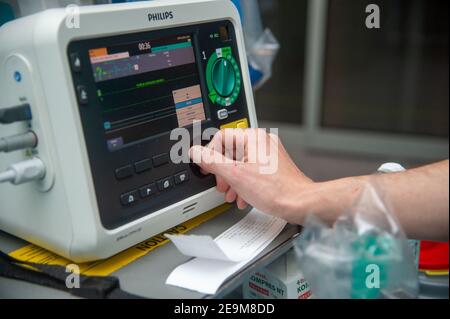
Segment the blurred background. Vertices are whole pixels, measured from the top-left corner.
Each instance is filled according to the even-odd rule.
[[[389,161],[399,162],[408,168],[442,159],[448,158],[449,116],[449,2],[444,0],[232,0],[241,12],[255,93],[256,108],[261,127],[279,128],[279,133],[287,149],[298,165],[315,180],[324,180],[346,176],[375,172],[380,164]],[[103,0],[0,0],[0,24],[14,17],[26,15],[48,8],[73,4],[98,4],[125,1]],[[380,29],[368,29],[365,22],[368,15],[365,8],[373,2],[380,8]]]
[[[263,24],[271,29],[280,44],[280,50],[274,62],[272,78],[255,93],[258,116],[263,127],[280,127],[280,134],[293,158],[307,174],[318,180],[373,172],[381,162],[395,161],[411,167],[448,157],[449,75],[449,19],[448,2],[439,0],[387,0],[383,1],[349,0],[310,1],[304,0],[258,0]],[[380,29],[368,29],[364,21],[368,15],[364,9],[371,3],[376,3],[380,9]]]

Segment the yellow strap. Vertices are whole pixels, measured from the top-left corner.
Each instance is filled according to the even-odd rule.
[[[182,234],[191,230],[209,220],[227,211],[232,206],[229,204],[224,204],[175,227],[164,232],[123,251],[107,259],[103,260],[78,264],[81,274],[92,276],[107,276],[143,256],[169,242],[169,240],[162,234],[172,232]],[[33,244],[29,244],[10,253],[10,256],[22,261],[26,261],[41,264],[59,265],[64,267],[74,262]]]

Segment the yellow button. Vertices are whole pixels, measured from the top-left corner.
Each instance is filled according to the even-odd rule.
[[[237,124],[237,128],[242,128],[240,129],[248,128],[248,126],[246,122],[240,122]]]
[[[244,119],[240,119],[240,120],[225,124],[220,127],[221,129],[230,128],[237,128],[244,129],[249,127],[248,122],[248,121],[245,117]]]
[[[448,276],[449,274],[449,270],[420,270],[423,272],[427,275],[430,276]]]

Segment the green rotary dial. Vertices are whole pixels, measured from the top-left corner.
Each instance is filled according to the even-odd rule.
[[[242,83],[240,70],[236,61],[232,55],[231,47],[227,47],[225,48],[217,49],[215,53],[210,56],[207,67],[207,82],[209,93],[209,97],[212,102],[222,106],[230,106],[236,101],[239,95]]]
[[[236,78],[234,70],[232,64],[228,60],[224,58],[219,58],[221,59],[217,59],[213,66],[212,71],[212,80],[213,86],[216,92],[221,96],[226,97],[230,96],[233,91],[236,84]]]

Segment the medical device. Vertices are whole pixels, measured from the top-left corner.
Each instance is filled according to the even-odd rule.
[[[214,177],[201,174],[196,166],[188,162],[174,163],[169,153],[177,141],[170,138],[172,129],[185,128],[195,140],[194,122],[201,123],[202,128],[253,127],[257,125],[239,14],[230,0],[167,0],[61,9],[52,9],[7,23],[0,30],[0,229],[78,262],[103,259],[224,203],[224,197],[216,191]]]

